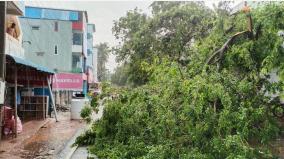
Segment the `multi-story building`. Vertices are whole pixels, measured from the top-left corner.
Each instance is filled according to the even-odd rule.
[[[94,77],[96,77],[96,73],[95,73],[97,65],[96,67],[96,63],[95,65],[96,59],[96,53],[93,46],[93,34],[95,31],[95,25],[93,24],[88,24],[87,29],[87,60],[86,62],[88,75],[90,75],[88,79],[88,82],[91,83],[95,82],[98,80]]]
[[[88,24],[88,17],[86,11],[72,10],[58,9],[34,7],[30,7],[26,6],[25,10],[25,14],[20,20],[23,32],[23,40],[28,42],[24,44],[26,55],[32,62],[39,63],[53,70],[58,74],[65,73],[69,74],[70,81],[72,81],[72,74],[76,75],[82,74],[83,85],[81,86],[86,94],[88,79],[93,78],[93,74],[88,75],[88,67],[93,68],[93,63],[89,61],[92,56],[92,50],[88,51],[92,44],[93,38],[92,34],[95,30],[93,24]],[[65,88],[58,88],[59,90]]]
[[[1,32],[5,30],[5,34],[1,35],[0,40],[5,51],[4,57],[5,73],[5,82],[3,88],[1,82],[1,92],[5,92],[3,96],[1,94],[1,104],[6,103],[0,106],[0,139],[2,134],[5,130],[9,131],[3,134],[8,135],[12,132],[15,136],[23,130],[20,127],[18,130],[18,121],[20,124],[20,117],[21,120],[34,119],[38,117],[38,114],[40,114],[40,118],[45,119],[47,115],[48,104],[43,102],[42,98],[47,101],[49,96],[40,96],[41,103],[40,100],[35,106],[34,104],[34,109],[28,108],[25,106],[32,104],[22,100],[27,98],[31,99],[32,98],[34,99],[39,98],[33,90],[35,88],[48,88],[50,82],[49,80],[54,72],[43,66],[39,62],[38,64],[31,62],[27,56],[25,51],[22,45],[26,42],[23,38],[23,34],[21,25],[18,17],[25,15],[25,7],[23,1],[4,1],[0,2],[2,18],[4,21],[5,26],[3,25],[0,26]],[[6,123],[12,123],[16,126],[11,129]],[[10,116],[6,115],[13,113],[14,119]],[[35,115],[35,109],[39,110]],[[52,89],[48,89],[50,94],[51,90]],[[5,115],[4,119],[2,115]]]

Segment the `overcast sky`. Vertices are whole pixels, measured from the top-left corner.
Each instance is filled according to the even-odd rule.
[[[96,26],[96,31],[94,34],[94,44],[98,44],[102,42],[107,42],[111,46],[115,46],[117,43],[112,33],[113,21],[118,19],[123,16],[125,16],[127,11],[132,10],[136,7],[146,14],[150,14],[150,9],[149,7],[152,1],[137,1],[139,0],[131,1],[83,1],[78,1],[25,1],[25,4],[31,6],[46,7],[64,9],[84,10],[88,12],[89,23],[94,23]],[[115,60],[115,56],[111,55],[107,64],[106,63],[106,67],[112,72],[116,66]],[[207,1],[206,4],[210,6],[212,5],[213,1]]]

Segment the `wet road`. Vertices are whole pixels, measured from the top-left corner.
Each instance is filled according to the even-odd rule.
[[[9,158],[13,158],[18,159],[16,158],[31,159],[52,159],[57,154],[65,147],[67,142],[72,138],[79,129],[83,129],[83,128],[85,124],[81,121],[74,120],[70,120],[70,112],[60,112],[58,115],[59,119],[59,123],[54,120],[53,120],[49,122],[40,128],[40,130],[34,135],[9,152]],[[8,158],[7,154],[6,155]]]

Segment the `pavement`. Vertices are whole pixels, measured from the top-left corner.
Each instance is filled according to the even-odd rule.
[[[72,146],[75,142],[76,138],[82,134],[86,129],[86,127],[85,127],[81,129],[78,129],[74,136],[67,142],[62,150],[58,153],[54,155],[54,159],[70,159],[71,157],[78,148],[77,146]],[[84,159],[88,157],[82,157],[78,159]],[[86,150],[87,152],[87,149]]]
[[[88,157],[88,152],[87,147],[78,147],[75,151],[70,158],[73,159],[87,159]]]
[[[77,147],[74,149],[69,151],[71,155],[66,158],[71,159],[85,159],[89,158],[98,159],[98,157],[97,156],[88,154],[88,152],[87,147]],[[99,120],[102,117],[103,113],[103,101],[100,101],[99,104],[99,109],[98,113],[93,112],[92,116],[92,120],[95,121]],[[90,128],[91,124],[89,124],[88,127],[85,128],[85,130],[89,128]],[[82,131],[78,134],[80,134],[84,131]]]
[[[78,120],[70,120],[70,112],[58,112],[58,118],[59,122],[56,122],[54,118],[48,118],[45,120],[35,120],[27,122],[23,124],[23,132],[19,134],[17,138],[10,137],[0,141],[0,159],[71,159],[85,159],[89,157],[88,154],[87,147],[71,147],[77,137],[85,131],[90,125],[87,126],[84,121]],[[92,115],[93,121],[95,121],[101,118],[103,113],[103,108],[102,103],[100,101],[99,112]]]
[[[79,131],[84,129],[86,125],[83,121],[77,120],[70,120],[70,112],[58,112],[58,118],[59,122],[56,122],[54,118],[50,118],[45,120],[39,121],[31,121],[23,125],[23,133],[19,134],[17,138],[12,139],[10,138],[0,142],[0,159],[4,158],[15,159],[52,159],[59,155],[63,149],[67,146],[69,142]]]

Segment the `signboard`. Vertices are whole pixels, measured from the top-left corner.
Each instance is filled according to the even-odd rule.
[[[83,85],[83,78],[82,74],[68,73],[58,73],[53,76],[53,79],[52,84],[53,90],[65,90],[78,91],[82,91]]]

